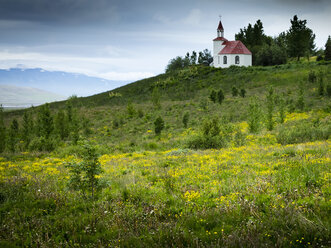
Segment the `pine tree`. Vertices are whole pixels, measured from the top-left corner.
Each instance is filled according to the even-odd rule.
[[[197,53],[194,51],[193,51],[191,56],[190,59],[190,63],[191,65],[195,65],[197,60]]]
[[[61,110],[57,113],[55,120],[55,128],[56,132],[60,137],[63,141],[67,136],[68,138],[68,125],[66,121],[66,117],[64,112],[65,111]]]
[[[160,99],[161,97],[158,87],[154,87],[151,95],[151,100],[153,104],[156,109],[160,109],[161,108],[161,104]]]
[[[225,97],[222,89],[220,89],[217,93],[217,99],[219,103],[219,104],[223,104],[222,103]]]
[[[280,124],[284,123],[285,119],[285,101],[283,97],[280,97],[279,102],[279,123],[282,123]]]
[[[258,98],[253,98],[249,104],[248,115],[248,119],[249,131],[252,133],[257,133],[261,128],[261,117],[262,119],[261,107],[257,99]]]
[[[8,137],[8,148],[11,152],[15,152],[15,147],[18,141],[18,137],[19,127],[18,123],[16,119],[13,119],[13,120],[10,127]]]
[[[189,119],[189,114],[190,113],[186,112],[183,117],[182,121],[185,128],[187,128]]]
[[[240,96],[244,98],[245,98],[246,94],[246,90],[242,88],[240,91]]]
[[[272,86],[269,90],[267,97],[267,103],[266,101],[267,107],[267,127],[269,131],[272,131],[274,127],[273,113],[274,111],[274,97],[273,90]]]
[[[214,104],[216,102],[217,98],[217,92],[213,89],[210,94],[209,98]]]
[[[233,86],[232,89],[232,96],[236,97],[236,95],[237,97],[239,92],[237,88],[237,87]]]
[[[33,130],[34,128],[33,121],[31,113],[26,111],[23,116],[22,134],[22,139],[24,142],[25,147],[26,149],[29,145],[33,134]]]
[[[324,52],[325,56],[324,58],[326,61],[331,60],[331,37],[329,36],[328,35],[328,39],[325,45],[325,50]]]
[[[315,35],[312,30],[307,27],[306,28],[307,21],[305,20],[299,20],[297,16],[296,14],[291,21],[291,26],[287,34],[286,39],[287,37],[287,42],[288,52],[291,57],[296,57],[299,62],[300,57],[302,57],[308,53],[308,54],[312,52],[315,47],[314,41],[315,39]]]
[[[3,108],[1,104],[0,106],[0,153],[1,153],[5,150],[6,144],[6,128],[4,124],[3,113]]]
[[[162,118],[161,117],[160,115],[155,121],[154,123],[155,129],[155,133],[156,135],[160,135],[162,130],[163,130],[164,126],[164,122]]]
[[[38,120],[39,132],[39,136],[42,136],[46,138],[44,139],[49,139],[50,136],[54,128],[53,123],[53,118],[50,111],[48,102],[45,105],[41,106],[40,110],[38,114]]]

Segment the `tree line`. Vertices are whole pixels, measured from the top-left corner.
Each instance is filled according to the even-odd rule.
[[[291,25],[289,30],[282,32],[277,36],[274,37],[268,36],[264,33],[263,23],[258,19],[254,25],[249,23],[247,27],[242,28],[235,36],[235,39],[242,41],[245,45],[252,53],[252,59],[253,65],[257,65],[266,66],[284,64],[286,63],[288,58],[295,58],[298,62],[303,56],[308,58],[313,55],[317,55],[317,60],[331,60],[331,40],[330,35],[325,45],[325,50],[321,49],[317,51],[315,43],[315,35],[311,29],[307,25],[307,20],[301,20],[295,15],[290,21]],[[185,57],[178,56],[170,60],[166,68],[166,72],[182,69],[188,66],[197,64],[210,65],[213,61],[210,50],[206,49],[202,52],[199,52],[199,57],[194,50],[191,55],[188,52]]]
[[[169,72],[184,68],[193,65],[205,65],[209,66],[212,62],[213,58],[210,51],[207,49],[204,50],[197,53],[196,51],[192,51],[192,53],[187,52],[185,56],[184,57],[178,56],[177,57],[170,60],[166,68],[166,72]]]
[[[0,153],[6,151],[12,152],[23,151],[52,151],[63,141],[70,141],[76,144],[79,138],[80,132],[83,129],[85,134],[90,134],[88,119],[78,116],[76,109],[73,107],[72,100],[68,100],[64,109],[60,109],[57,113],[52,113],[48,103],[45,104],[39,107],[38,112],[33,108],[29,111],[25,111],[22,119],[20,123],[14,118],[8,127],[5,126],[2,106],[0,106]]]
[[[235,39],[242,41],[253,54],[253,65],[260,65],[264,66],[282,64],[286,63],[288,58],[295,58],[298,62],[302,56],[308,58],[313,55],[317,55],[319,60],[325,59],[330,61],[331,45],[330,35],[325,46],[325,50],[316,51],[315,39],[315,35],[311,29],[307,25],[307,20],[301,20],[295,15],[290,21],[291,25],[289,30],[280,33],[278,36],[273,37],[265,35],[263,28],[263,23],[258,19],[254,25],[250,24],[242,29],[235,35]]]

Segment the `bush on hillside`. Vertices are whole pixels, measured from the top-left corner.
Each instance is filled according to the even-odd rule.
[[[219,120],[216,118],[211,119],[213,120],[205,120],[201,127],[201,130],[199,134],[192,137],[188,140],[187,144],[188,148],[195,149],[213,149],[222,148],[226,147],[231,139],[233,129],[229,126],[231,125],[224,124],[220,124]]]
[[[278,130],[277,136],[277,142],[283,145],[307,142],[310,142],[318,140],[326,140],[330,137],[331,133],[331,123],[328,121],[321,122],[316,120],[313,126],[312,124],[312,120],[307,120],[305,121],[295,122],[282,125]]]

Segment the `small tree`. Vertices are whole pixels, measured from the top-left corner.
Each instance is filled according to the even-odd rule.
[[[279,102],[279,123],[284,123],[285,119],[285,101],[283,97],[280,97]]]
[[[50,111],[48,102],[45,105],[41,106],[40,110],[38,114],[38,120],[39,136],[43,136],[47,139],[49,138],[52,132],[54,127],[53,124],[53,118]]]
[[[32,137],[33,127],[33,121],[31,113],[26,111],[23,116],[22,133],[22,139],[24,142],[25,148],[27,148],[28,147]]]
[[[127,104],[127,109],[128,117],[131,118],[136,114],[136,110],[135,110],[134,106],[131,101]]]
[[[242,88],[240,91],[240,96],[244,98],[245,98],[246,94],[246,90]]]
[[[312,83],[315,83],[317,78],[316,73],[314,71],[310,71],[308,75],[308,81]]]
[[[63,141],[67,136],[68,138],[68,123],[66,121],[65,114],[61,109],[57,114],[55,120],[55,128],[56,132]]]
[[[217,98],[217,92],[213,89],[210,94],[209,98],[214,104],[216,102]]]
[[[217,93],[217,99],[219,104],[221,105],[225,97],[222,89],[220,89]]]
[[[238,96],[238,90],[236,86],[233,86],[232,89],[232,96],[234,97]]]
[[[319,96],[323,96],[325,91],[325,88],[323,80],[320,80],[319,83],[318,92]]]
[[[164,122],[163,120],[160,116],[155,120],[154,124],[155,128],[155,133],[156,135],[160,135],[162,130],[164,129]]]
[[[6,146],[6,128],[4,124],[3,113],[3,108],[1,104],[0,106],[0,152],[1,154],[4,150]]]
[[[8,147],[11,152],[15,152],[15,146],[18,141],[18,137],[19,127],[18,123],[16,119],[13,119],[13,120],[10,127],[8,137]]]
[[[190,63],[191,65],[195,65],[197,61],[197,53],[194,51],[193,51],[191,56],[190,59]]]
[[[213,62],[213,58],[210,51],[208,49],[204,49],[206,50],[203,50],[203,52],[199,52],[198,61],[199,64],[208,66]]]
[[[68,184],[70,188],[82,192],[85,197],[87,194],[91,194],[92,199],[94,198],[97,191],[101,189],[100,178],[100,174],[103,173],[100,163],[98,160],[98,156],[96,152],[96,148],[89,143],[85,142],[86,143],[82,143],[83,151],[81,155],[82,159],[82,162],[75,164],[70,163],[67,166],[69,169],[70,176]]]
[[[267,97],[267,103],[266,101],[267,107],[267,128],[269,131],[273,130],[274,126],[273,114],[274,110],[274,97],[273,90],[272,86],[269,90]]]
[[[262,116],[260,104],[259,104],[257,99],[255,98],[254,98],[250,101],[249,105],[248,114],[248,119],[249,131],[252,133],[256,133],[260,130],[261,126],[261,118]]]
[[[326,61],[331,60],[331,37],[329,36],[328,35],[328,39],[325,45],[325,50],[324,52],[325,56],[324,58]]]
[[[185,128],[187,128],[188,123],[189,119],[189,114],[190,113],[186,112],[183,117],[183,120],[182,121]]]
[[[326,93],[328,97],[331,97],[331,84],[328,84],[326,88]]]
[[[305,106],[304,97],[304,92],[303,85],[300,85],[299,90],[297,101],[297,106],[300,111],[303,111]]]
[[[161,98],[160,94],[159,89],[158,87],[154,87],[151,95],[151,100],[155,108],[160,109],[161,107],[160,98]]]

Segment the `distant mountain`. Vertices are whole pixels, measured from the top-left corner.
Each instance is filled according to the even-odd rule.
[[[0,69],[0,84],[13,85],[23,87],[28,87],[35,88],[55,93],[67,97],[72,95],[83,96],[87,96],[111,90],[129,83],[126,81],[115,81],[94,77],[90,77],[82,74],[62,72],[60,71],[47,71],[40,68],[30,69],[13,68],[8,70]]]
[[[27,87],[21,87],[10,85],[4,85],[0,84],[0,103],[6,108],[18,108],[29,107],[32,105],[36,106],[47,102],[51,102],[58,101],[66,99],[66,97],[46,91],[38,89]]]

